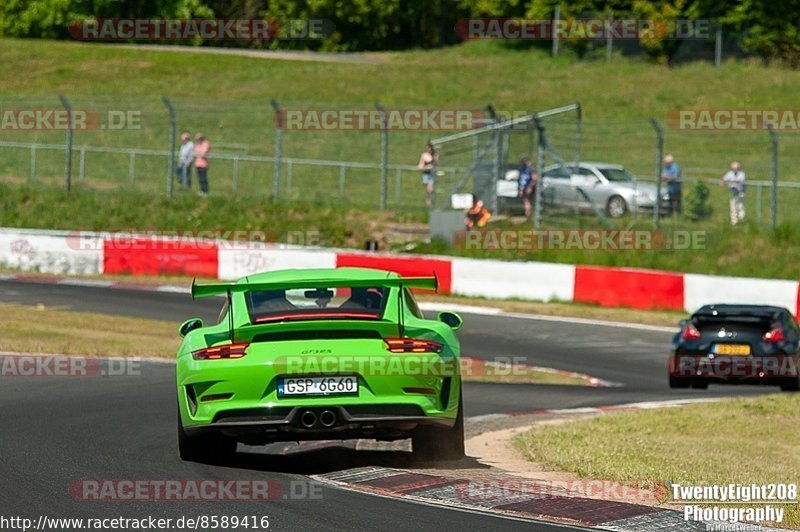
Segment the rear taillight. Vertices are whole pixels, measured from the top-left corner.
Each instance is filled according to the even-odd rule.
[[[762,336],[762,341],[770,343],[775,343],[783,341],[785,338],[782,327],[778,326],[765,333],[763,337]]]
[[[205,348],[192,352],[192,357],[196,360],[207,360],[230,359],[242,358],[246,354],[246,350],[249,345],[248,343],[235,343],[233,344],[229,344]]]
[[[418,353],[431,352],[440,353],[442,350],[442,344],[436,342],[409,338],[388,338],[383,340],[386,344],[389,351],[395,353]]]
[[[698,339],[702,336],[696,327],[695,327],[693,323],[689,322],[686,325],[682,334],[682,339],[687,340],[694,340]]]

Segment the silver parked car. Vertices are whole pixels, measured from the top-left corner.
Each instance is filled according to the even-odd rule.
[[[569,162],[566,166],[552,165],[544,168],[542,183],[542,199],[545,205],[590,209],[592,202],[597,209],[602,209],[611,217],[616,218],[638,210],[652,210],[656,204],[656,188],[653,184],[638,182],[634,176],[620,165],[605,163],[582,162],[577,164]],[[662,187],[661,209],[668,208],[669,195]]]

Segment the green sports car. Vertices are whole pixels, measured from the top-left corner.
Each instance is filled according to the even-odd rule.
[[[177,353],[178,440],[181,459],[202,462],[218,462],[235,451],[238,443],[258,445],[280,441],[366,439],[389,440],[412,438],[414,455],[426,460],[455,460],[464,457],[464,438],[459,343],[454,332],[463,322],[457,314],[443,311],[436,321],[424,318],[410,289],[437,290],[436,277],[412,278],[381,270],[360,268],[283,270],[249,276],[232,283],[192,284],[192,297],[225,296],[218,324],[206,326],[197,318],[185,321],[179,328],[183,341]]]

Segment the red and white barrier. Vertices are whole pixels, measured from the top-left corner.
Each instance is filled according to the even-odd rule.
[[[22,270],[56,274],[86,274],[187,275],[231,280],[256,273],[291,268],[326,268],[338,266],[353,266],[386,269],[407,276],[437,275],[441,293],[500,299],[553,300],[589,303],[603,306],[694,311],[704,303],[745,303],[768,304],[789,308],[796,316],[800,307],[800,282],[791,280],[773,280],[702,275],[639,269],[572,265],[536,262],[514,262],[441,256],[396,255],[326,249],[276,244],[248,245],[222,241],[90,232],[63,232],[0,228],[0,264]]]

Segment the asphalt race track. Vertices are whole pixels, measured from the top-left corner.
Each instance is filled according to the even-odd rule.
[[[67,517],[173,517],[207,515],[268,515],[271,529],[286,530],[348,529],[369,530],[471,529],[476,530],[561,530],[574,528],[420,504],[310,484],[307,475],[354,467],[396,465],[406,460],[405,453],[355,451],[348,449],[321,449],[298,455],[255,454],[239,453],[236,461],[222,468],[179,461],[175,435],[174,368],[171,364],[142,362],[140,375],[88,378],[64,377],[8,377],[0,379],[0,410],[2,414],[0,452],[0,515]],[[465,408],[466,417],[549,408],[572,408],[657,400],[774,392],[777,388],[711,386],[708,390],[673,391],[668,388],[664,365],[671,333],[664,331],[532,319],[464,314],[465,327],[459,333],[464,354],[481,357],[524,357],[529,364],[574,370],[623,385],[609,388],[466,383]],[[57,306],[78,310],[168,320],[176,324],[193,315],[215,321],[220,303],[209,299],[193,302],[187,294],[32,282],[0,281],[0,302]],[[271,479],[282,485],[281,497],[270,502],[231,501],[139,501],[103,502],[76,500],[69,492],[69,485],[82,479]],[[310,499],[303,495],[312,489],[320,495]]]

